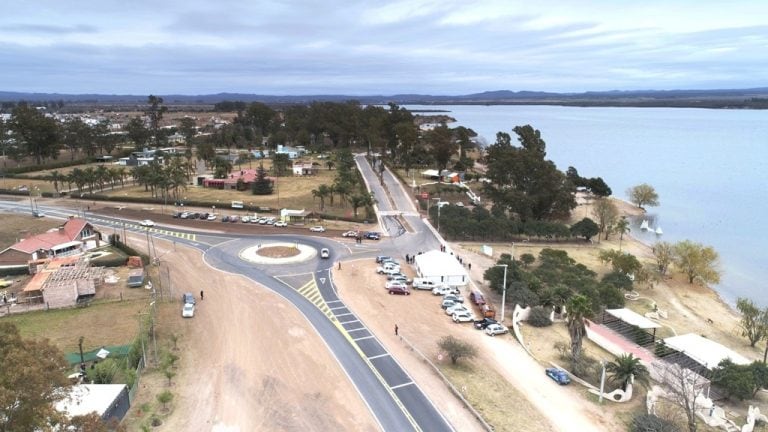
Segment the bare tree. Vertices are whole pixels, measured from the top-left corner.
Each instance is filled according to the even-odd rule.
[[[696,414],[697,410],[702,408],[698,402],[697,398],[706,396],[705,392],[708,388],[710,384],[709,380],[695,372],[679,365],[661,361],[653,363],[652,370],[652,377],[663,384],[666,392],[666,398],[683,411],[685,415],[689,432],[697,432]]]

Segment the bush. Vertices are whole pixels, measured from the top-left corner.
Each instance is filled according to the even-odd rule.
[[[680,429],[675,424],[651,414],[641,413],[634,417],[630,426],[630,432],[680,432]]]
[[[551,311],[547,308],[536,306],[531,310],[527,320],[527,323],[535,327],[545,327],[550,326],[552,322],[550,318]]]

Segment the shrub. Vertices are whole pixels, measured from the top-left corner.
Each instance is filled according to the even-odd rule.
[[[551,311],[547,308],[536,306],[531,310],[527,320],[528,324],[529,324],[535,327],[545,327],[550,326],[552,322],[550,318]]]
[[[651,414],[641,413],[634,417],[630,426],[630,432],[680,432],[680,429],[675,424]]]

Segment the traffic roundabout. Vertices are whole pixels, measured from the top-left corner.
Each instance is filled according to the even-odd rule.
[[[276,242],[270,243],[262,243],[242,249],[239,253],[240,259],[257,264],[268,265],[277,265],[304,262],[317,256],[318,252],[316,248],[302,243]]]

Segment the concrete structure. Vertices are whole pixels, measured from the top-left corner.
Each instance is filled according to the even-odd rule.
[[[467,285],[469,282],[469,277],[462,264],[461,265],[455,256],[448,253],[435,250],[415,256],[415,264],[418,277],[425,278],[439,284],[444,284],[458,287]]]
[[[59,308],[75,306],[80,301],[91,298],[95,295],[97,286],[101,286],[103,267],[90,267],[88,260],[81,256],[77,257],[56,258],[34,263],[34,276],[24,288],[21,294],[21,301],[32,303],[43,303],[49,308]]]
[[[0,266],[25,266],[31,261],[52,257],[60,257],[80,254],[87,250],[100,246],[101,235],[90,223],[80,218],[72,217],[63,225],[47,232],[20,241],[0,252]]]
[[[286,209],[280,209],[280,216],[281,220],[290,223],[304,223],[306,217],[309,213],[305,209],[297,210]]]
[[[305,149],[301,147],[296,147],[296,148],[285,146],[281,144],[278,144],[276,149],[274,153],[277,154],[287,154],[290,159],[295,159],[302,156],[306,153]]]
[[[319,168],[311,163],[303,162],[298,162],[293,164],[293,174],[298,176],[313,175],[317,174]]]
[[[56,404],[56,409],[60,412],[64,413],[70,417],[81,416],[94,412],[106,421],[114,418],[119,422],[126,414],[130,406],[128,391],[126,384],[81,384],[73,387],[70,391],[68,396]]]

